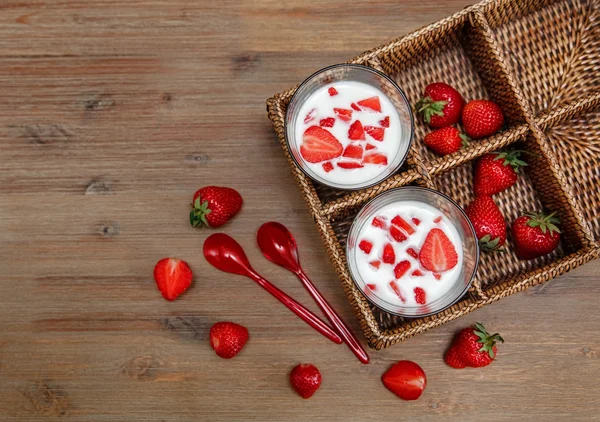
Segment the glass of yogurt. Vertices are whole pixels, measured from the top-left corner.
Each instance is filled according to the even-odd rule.
[[[412,142],[414,127],[413,116],[409,102],[400,88],[386,75],[366,66],[349,64],[339,64],[318,71],[300,85],[291,99],[286,114],[284,131],[289,152],[296,164],[307,176],[320,183],[338,189],[355,190],[375,185],[395,173],[401,166],[406,158]]]
[[[476,273],[479,256],[478,242],[473,226],[461,207],[448,197],[431,189],[410,186],[393,189],[378,196],[364,206],[353,221],[347,238],[346,253],[350,273],[356,285],[371,302],[386,312],[406,317],[421,317],[439,312],[452,305],[467,292]]]

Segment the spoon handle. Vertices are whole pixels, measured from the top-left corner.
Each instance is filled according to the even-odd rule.
[[[307,289],[331,323],[337,330],[340,335],[349,348],[357,357],[362,363],[367,364],[370,362],[370,358],[359,342],[340,317],[321,294],[311,281],[301,269],[296,274],[306,289]]]
[[[281,302],[289,309],[297,315],[304,321],[327,338],[337,344],[341,344],[342,340],[338,334],[313,313],[302,305],[293,299],[257,273],[253,273],[251,278]]]

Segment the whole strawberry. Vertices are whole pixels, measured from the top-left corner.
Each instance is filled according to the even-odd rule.
[[[320,387],[322,378],[318,369],[313,364],[300,364],[293,368],[290,374],[290,381],[293,388],[302,398],[307,399],[311,397]]]
[[[236,190],[227,187],[207,186],[200,189],[194,194],[192,202],[192,208],[189,215],[191,227],[220,227],[233,217],[241,209],[243,202],[242,197]]]
[[[497,250],[505,243],[506,237],[506,224],[502,214],[491,197],[485,196],[481,196],[475,198],[467,207],[465,211],[474,227],[481,249],[488,251]]]
[[[424,91],[424,96],[416,105],[416,109],[418,113],[422,113],[424,121],[434,128],[440,128],[454,124],[459,121],[464,103],[462,96],[458,91],[448,84],[438,82],[427,85]]]
[[[474,185],[474,192],[476,196],[489,196],[502,191],[515,184],[518,178],[518,174],[521,168],[528,164],[519,158],[523,151],[513,150],[513,151],[489,153],[480,158],[475,166]]]
[[[232,358],[239,353],[246,343],[249,337],[249,334],[247,328],[241,325],[231,322],[218,322],[211,327],[209,335],[211,347],[215,350],[216,354],[222,358],[227,359]]]
[[[458,129],[452,126],[448,126],[429,133],[425,136],[423,142],[431,149],[438,154],[442,156],[456,152],[463,146],[468,145],[468,137],[460,132]]]
[[[529,213],[519,217],[513,222],[512,229],[513,240],[515,247],[515,252],[518,257],[522,259],[532,259],[550,253],[558,246],[561,232],[557,226],[560,222],[554,213],[547,215],[541,213],[537,214]]]
[[[465,131],[470,138],[480,138],[493,135],[502,128],[504,121],[504,116],[500,107],[494,102],[486,100],[472,100],[465,105],[462,111],[462,121]]]
[[[454,368],[477,367],[483,367],[488,365],[493,362],[497,354],[496,341],[504,342],[503,338],[497,333],[490,335],[481,323],[476,323],[474,326],[465,328],[455,337],[452,344],[446,353],[444,359],[447,364]]]

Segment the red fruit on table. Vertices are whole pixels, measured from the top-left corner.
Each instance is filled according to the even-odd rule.
[[[390,119],[389,116],[386,116],[384,119],[379,121],[379,123],[382,127],[387,128],[389,128],[390,123]]]
[[[363,147],[359,145],[355,145],[349,144],[345,149],[342,155],[344,157],[351,158],[362,159],[363,155]]]
[[[427,134],[424,138],[423,143],[438,154],[442,156],[456,152],[462,147],[468,145],[468,137],[460,132],[457,128],[450,126],[433,131]]]
[[[364,109],[366,108],[367,109],[372,110],[377,112],[381,112],[381,108],[380,101],[378,96],[374,96],[357,102],[358,106],[359,106]]]
[[[400,216],[398,215],[391,220],[391,223],[399,227],[405,231],[408,235],[411,235],[415,233],[415,231],[413,227]]]
[[[453,125],[459,121],[464,103],[462,96],[458,91],[448,84],[438,82],[427,85],[425,89],[423,98],[417,103],[416,108],[417,112],[422,114],[425,122],[432,127],[437,128]]]
[[[351,125],[348,131],[348,136],[350,140],[365,140],[365,134],[364,129],[361,122],[359,120],[355,120]]]
[[[386,243],[384,246],[382,256],[382,261],[387,264],[394,264],[395,262],[395,253],[393,247],[390,243]]]
[[[494,102],[486,100],[473,100],[466,104],[462,111],[462,121],[464,129],[467,135],[472,138],[481,138],[493,135],[501,129],[504,123],[504,116],[500,107]]]
[[[334,87],[330,87],[328,90],[328,92],[330,96],[334,96],[338,94],[338,92]]]
[[[186,262],[177,258],[164,258],[157,262],[154,269],[154,278],[158,288],[164,298],[170,301],[174,300],[181,294],[191,285],[193,277],[192,271]]]
[[[319,125],[322,127],[333,127],[335,123],[335,118],[331,117],[329,117],[320,120]]]
[[[325,172],[329,172],[333,170],[334,168],[332,163],[331,162],[327,162],[322,164],[323,168],[325,171]]]
[[[385,154],[377,153],[368,153],[370,154],[366,154],[363,160],[363,163],[366,164],[387,165],[388,163],[387,157]]]
[[[361,163],[350,161],[349,162],[343,161],[339,161],[337,164],[338,167],[345,169],[355,169],[364,167]]]
[[[491,197],[485,196],[481,196],[475,198],[467,207],[465,211],[474,227],[481,248],[486,251],[498,250],[505,242],[506,238],[506,224],[502,214]]]
[[[394,274],[396,279],[400,279],[401,277],[407,273],[411,266],[410,262],[406,260],[402,260],[404,261],[400,261],[395,267],[394,270]]]
[[[420,287],[416,287],[414,288],[415,300],[417,304],[419,304],[423,305],[426,304],[426,295],[425,291],[421,288]]]
[[[247,328],[241,325],[231,322],[218,322],[211,327],[209,335],[210,345],[219,357],[226,359],[232,358],[240,352],[246,343],[249,337],[249,334]]]
[[[305,160],[310,163],[317,163],[339,157],[343,151],[343,146],[329,131],[317,126],[311,126],[303,133],[303,141],[300,147],[300,153]]]
[[[496,342],[504,342],[503,338],[497,333],[490,335],[481,323],[477,323],[470,327],[464,328],[454,339],[452,344],[445,354],[444,359],[446,364],[454,368],[477,367],[483,367],[488,365],[493,362],[497,354]]]
[[[404,360],[398,362],[385,372],[382,377],[382,381],[386,388],[404,400],[417,400],[426,388],[427,382],[426,376],[422,368],[417,364],[411,361]]]
[[[350,122],[352,118],[353,111],[348,109],[336,108],[334,108],[334,112],[337,116],[337,117],[346,122]]]
[[[438,228],[434,228],[427,235],[420,251],[419,258],[420,263],[425,269],[439,273],[454,268],[458,262],[458,256],[455,248],[451,241],[443,231]]]
[[[359,242],[359,249],[360,249],[367,254],[370,254],[371,251],[373,246],[372,242],[371,242],[364,239]]]
[[[561,231],[557,226],[560,222],[554,213],[547,215],[541,213],[537,214],[529,213],[521,216],[514,221],[512,227],[512,234],[516,255],[522,259],[532,259],[552,252],[559,244]]]
[[[389,230],[389,233],[392,238],[393,239],[397,242],[401,242],[406,241],[407,237],[404,232],[395,226],[391,226]]]
[[[474,192],[476,196],[490,196],[506,189],[515,184],[518,178],[518,174],[521,168],[528,164],[519,158],[523,151],[513,150],[511,151],[490,153],[485,155],[478,160],[475,166],[474,175]]]
[[[196,191],[193,197],[189,219],[192,227],[219,227],[223,225],[238,213],[243,204],[243,200],[240,194],[232,188],[215,186],[207,186]]]
[[[381,127],[371,126],[365,126],[364,129],[367,134],[372,138],[377,141],[383,141],[384,139],[384,133],[385,129]]]
[[[321,374],[315,366],[311,364],[300,364],[293,368],[290,374],[290,381],[293,388],[302,398],[307,399],[311,397],[320,387],[322,380]]]

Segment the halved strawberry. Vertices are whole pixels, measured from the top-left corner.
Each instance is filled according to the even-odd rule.
[[[407,273],[411,266],[410,262],[406,260],[402,260],[404,261],[401,261],[395,266],[394,271],[395,278],[398,279],[400,278]]]
[[[441,281],[441,275],[437,273],[435,273],[433,274],[435,279],[439,281],[440,279]]]
[[[399,227],[405,231],[408,235],[411,235],[415,233],[415,231],[411,225],[407,222],[401,216],[397,215],[391,220],[392,224],[393,224]]]
[[[157,263],[154,269],[154,278],[158,288],[164,298],[170,301],[175,299],[186,290],[191,285],[193,276],[190,268],[186,262],[177,258],[164,258]]]
[[[368,164],[387,165],[388,163],[387,156],[383,154],[379,153],[371,153],[364,156],[363,163]]]
[[[425,269],[439,273],[454,268],[458,262],[458,256],[455,248],[452,242],[442,230],[438,228],[433,228],[428,234],[421,248],[419,256],[420,263]]]
[[[384,246],[382,256],[382,261],[387,264],[394,264],[395,262],[395,253],[393,247],[390,243],[386,243]]]
[[[421,220],[417,219],[419,218],[414,217],[413,216],[412,221],[417,227],[420,224]]]
[[[436,224],[441,222],[442,220],[442,216],[439,216],[433,220]]]
[[[419,287],[415,287],[414,289],[415,299],[418,304],[420,304],[424,305],[426,302],[426,295],[425,291],[421,288]]]
[[[332,163],[331,162],[327,162],[322,164],[323,168],[325,171],[325,172],[329,172],[333,170],[334,168]]]
[[[421,270],[417,269],[415,270],[410,274],[413,276],[419,277],[424,276],[423,272]]]
[[[305,116],[304,123],[307,123],[314,119],[315,115],[318,109],[314,108]]]
[[[363,150],[362,146],[358,145],[354,145],[350,144],[345,149],[342,155],[344,157],[351,158],[362,159],[363,154]]]
[[[420,258],[419,257],[418,252],[413,248],[408,248],[406,251],[409,255],[416,259]]]
[[[374,217],[372,221],[372,225],[375,227],[381,228],[385,228],[386,227],[386,223],[384,219],[380,217]]]
[[[371,150],[376,149],[376,146],[375,146],[371,144],[367,144],[367,146],[365,148],[366,152],[367,151]]]
[[[391,281],[389,284],[392,289],[397,296],[399,297],[402,302],[406,302],[406,298],[403,295],[399,287],[395,281]]]
[[[376,260],[369,262],[369,264],[372,267],[376,270],[378,270],[380,268],[381,262],[380,260]]]
[[[305,160],[311,163],[315,163],[329,160],[341,156],[343,149],[343,145],[328,131],[317,126],[311,126],[303,133],[303,142],[300,147],[300,153]]]
[[[351,125],[349,129],[348,134],[349,139],[354,140],[365,140],[365,136],[364,129],[361,122],[359,120],[355,120]]]
[[[321,118],[319,125],[322,127],[333,127],[335,123],[335,118],[331,117],[326,118],[322,119]]]
[[[351,121],[353,111],[348,109],[336,108],[334,108],[334,113],[342,120],[347,122]]]
[[[386,116],[384,119],[379,121],[379,123],[382,127],[387,128],[388,128],[390,124],[390,120],[389,116]]]
[[[351,162],[341,161],[337,163],[337,166],[344,169],[355,169],[364,167],[361,163],[355,162]]]
[[[359,250],[360,249],[367,254],[370,254],[371,251],[373,246],[372,242],[371,242],[364,239],[362,240],[361,240],[358,246],[359,246]]]
[[[334,87],[330,87],[328,90],[328,92],[330,96],[334,96],[338,94],[338,92]]]
[[[352,103],[351,106],[352,109],[356,111],[361,111],[361,108],[357,105],[354,103]]]
[[[376,285],[374,284],[366,284],[369,289],[373,291],[377,290],[376,289]]]
[[[391,226],[389,230],[389,233],[392,238],[397,242],[402,242],[406,240],[407,236],[400,229],[395,226]]]
[[[381,106],[380,101],[378,96],[374,96],[357,102],[357,104],[363,108],[367,108],[373,110],[377,112],[381,112]]]
[[[377,141],[383,141],[384,137],[384,128],[380,127],[372,126],[365,126],[364,129],[367,134]]]

